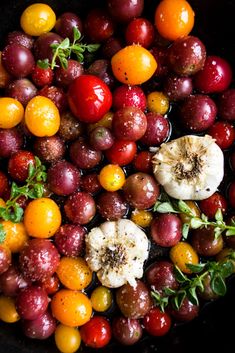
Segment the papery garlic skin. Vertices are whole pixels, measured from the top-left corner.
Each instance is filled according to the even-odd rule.
[[[97,272],[97,277],[103,285],[112,288],[116,288],[121,286],[128,282],[132,286],[136,286],[136,278],[142,278],[144,261],[148,258],[149,248],[149,242],[145,233],[132,221],[125,219],[121,219],[113,222],[109,221],[102,224],[98,227],[93,228],[86,237],[86,255],[85,257],[89,267],[94,271]]]
[[[224,159],[223,152],[212,137],[208,135],[203,136],[187,135],[163,144],[162,144],[156,153],[153,157],[153,169],[156,180],[163,186],[167,194],[174,198],[184,200],[202,200],[211,196],[217,189],[223,179],[224,171]]]

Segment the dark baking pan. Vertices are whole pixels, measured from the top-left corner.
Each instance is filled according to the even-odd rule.
[[[162,338],[144,338],[139,344],[129,348],[121,347],[115,344],[111,345],[104,350],[98,352],[119,353],[176,353],[193,352],[197,351],[201,353],[206,352],[235,352],[234,336],[235,320],[235,278],[231,278],[228,284],[228,291],[225,297],[220,299],[216,302],[207,304],[201,311],[200,316],[191,323],[173,327],[168,335]],[[235,0],[192,0],[190,1],[196,13],[196,24],[194,32],[206,45],[209,54],[213,54],[220,55],[228,59],[234,69],[235,67],[235,28],[234,24],[235,12]],[[0,323],[0,353],[54,353],[58,352],[53,342],[53,338],[45,341],[29,340],[22,335],[19,325],[8,325]],[[23,10],[30,4],[36,2],[32,0],[0,0],[0,38],[1,50],[4,44],[4,38],[8,31],[19,28],[19,17]],[[95,6],[99,7],[103,1],[95,0],[41,0],[40,2],[48,3],[54,10],[58,14],[67,11],[73,11],[79,14],[85,13],[87,9]],[[158,0],[145,0],[147,9],[151,15],[156,7]],[[90,352],[86,348],[85,353]]]

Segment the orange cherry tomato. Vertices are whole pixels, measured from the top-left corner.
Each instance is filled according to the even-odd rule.
[[[27,233],[33,237],[40,238],[49,238],[53,236],[61,225],[61,215],[60,210],[56,203],[52,199],[48,198],[40,198],[32,201],[28,204],[25,210],[24,217],[24,223]]]
[[[122,168],[117,165],[113,164],[109,164],[107,165],[101,169],[99,176],[99,180],[101,185],[105,190],[110,191],[114,191],[118,190],[124,185],[125,179],[125,175],[122,169]]]
[[[173,41],[183,36],[188,35],[191,31],[194,25],[194,12],[189,3],[185,0],[162,0],[157,7],[155,14],[155,24],[158,31],[163,38]]]
[[[1,97],[0,100],[0,113],[1,111],[0,118],[0,128],[7,129],[12,128],[19,124],[22,120],[24,116],[24,109],[22,104],[17,100],[13,98],[7,97]]]
[[[24,11],[21,16],[20,22],[21,26],[25,33],[29,35],[35,36],[39,36],[44,33],[48,32],[55,26],[56,20],[56,16],[54,12],[51,7],[46,4],[40,3],[36,3],[27,7]]]
[[[90,300],[83,292],[66,289],[62,289],[57,292],[53,297],[51,303],[51,308],[53,316],[59,321],[63,324],[72,327],[80,326],[83,325],[90,320],[92,312],[92,306]]]
[[[16,310],[14,297],[12,298],[1,295],[0,298],[0,320],[1,320],[7,323],[12,323],[17,322],[20,318],[20,317]]]
[[[2,221],[1,224],[2,225],[6,235],[5,239],[3,244],[7,246],[13,254],[21,251],[26,244],[29,238],[26,231],[24,224],[20,222],[21,223],[16,223],[9,221]]]
[[[156,91],[153,91],[147,95],[147,107],[149,111],[161,114],[161,115],[165,115],[169,109],[169,100],[167,96],[164,93]]]
[[[132,211],[131,216],[131,220],[139,226],[144,228],[149,227],[153,218],[153,216],[151,212],[146,210],[142,210],[136,209]]]
[[[157,68],[157,63],[155,59],[151,53],[146,49],[139,45],[133,44],[124,48],[120,50],[113,56],[111,60],[111,64],[114,76],[121,82],[125,84],[136,85],[141,84],[149,80],[156,70]]]
[[[83,258],[80,257],[76,258],[67,257],[63,257],[62,259],[61,257],[60,263],[57,269],[57,274],[61,282],[66,288],[74,290],[81,290],[85,288],[89,285],[92,280],[92,272]]]
[[[171,248],[170,253],[170,257],[173,263],[177,266],[178,266],[181,271],[190,275],[191,271],[186,265],[187,264],[191,264],[195,265],[199,263],[199,259],[197,254],[190,244],[186,242],[178,242],[176,245]]]
[[[36,96],[30,100],[26,107],[25,112],[25,123],[30,132],[34,135],[40,137],[48,136],[52,136],[56,134],[59,129],[60,125],[60,117],[59,112],[57,108],[53,102],[49,98],[42,96]]]

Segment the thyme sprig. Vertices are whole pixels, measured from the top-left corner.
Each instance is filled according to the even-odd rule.
[[[52,43],[51,46],[53,53],[53,57],[50,64],[49,59],[39,60],[37,61],[37,65],[41,68],[46,69],[50,67],[52,69],[59,66],[57,63],[57,59],[58,59],[62,68],[67,69],[68,67],[68,57],[69,59],[73,53],[79,62],[83,62],[84,58],[83,52],[87,51],[92,54],[99,49],[100,45],[98,44],[85,44],[81,43],[82,39],[82,36],[79,30],[75,27],[73,27],[73,40],[71,43],[69,38],[65,38],[61,43]]]
[[[222,212],[220,208],[217,211],[215,215],[215,220],[210,221],[206,215],[202,213],[200,217],[195,216],[189,206],[182,200],[173,200],[168,197],[167,201],[160,202],[162,201],[157,201],[154,207],[154,211],[161,213],[183,213],[189,217],[189,222],[183,224],[182,233],[184,239],[186,239],[188,235],[190,228],[195,229],[207,227],[209,226],[214,228],[215,236],[217,238],[225,231],[226,236],[235,236],[235,221],[233,220],[231,221],[231,225],[227,225],[224,221]]]
[[[17,223],[21,221],[24,213],[23,208],[19,205],[18,201],[21,196],[23,196],[30,199],[34,199],[42,197],[44,192],[44,188],[43,183],[45,183],[47,178],[46,167],[43,165],[38,157],[35,157],[35,166],[31,163],[29,164],[28,175],[25,185],[19,187],[14,181],[11,185],[11,190],[10,197],[7,201],[5,207],[0,207],[0,218],[6,221],[10,220],[11,221]],[[0,242],[4,241],[4,230],[0,223]]]
[[[156,305],[159,306],[163,312],[170,302],[172,306],[177,310],[179,310],[186,296],[192,304],[197,305],[199,304],[198,291],[202,292],[205,290],[204,281],[203,281],[205,277],[210,276],[210,285],[212,290],[216,295],[221,296],[225,296],[227,289],[225,279],[231,275],[234,271],[234,265],[233,261],[235,258],[235,252],[233,252],[222,262],[208,261],[208,262],[195,265],[187,264],[187,266],[195,276],[191,277],[187,276],[176,266],[174,267],[176,279],[179,282],[180,286],[178,290],[174,290],[170,288],[165,288],[163,294],[157,291],[151,291],[151,295],[154,300]]]

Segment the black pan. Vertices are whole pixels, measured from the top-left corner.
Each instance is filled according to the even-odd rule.
[[[99,350],[99,352],[110,353],[180,353],[193,352],[197,351],[201,353],[208,352],[235,352],[235,277],[229,279],[227,295],[214,303],[210,303],[203,307],[199,317],[190,323],[173,327],[168,335],[162,338],[144,338],[138,345],[128,348],[114,344],[103,350]],[[190,1],[196,13],[196,24],[194,32],[205,43],[208,53],[222,56],[229,60],[235,71],[235,0],[192,0]],[[53,339],[44,341],[33,341],[22,336],[19,325],[8,325],[0,323],[0,353],[57,353],[58,351],[53,343]],[[23,10],[30,4],[36,2],[32,0],[0,0],[0,50],[4,45],[4,38],[7,32],[19,28],[19,17]],[[65,11],[73,11],[79,14],[85,13],[87,9],[96,6],[100,6],[103,0],[40,0],[52,6],[57,15]],[[156,7],[158,0],[145,0],[150,15]],[[86,348],[85,353],[90,352]]]

